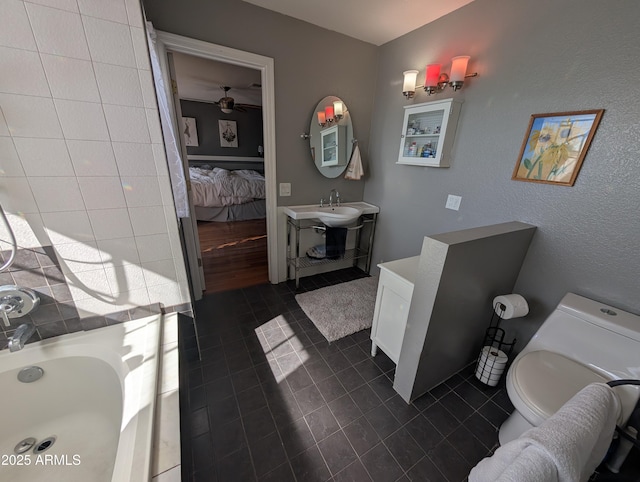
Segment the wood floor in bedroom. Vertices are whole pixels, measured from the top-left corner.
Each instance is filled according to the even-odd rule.
[[[267,240],[266,227],[266,219],[226,222],[198,222],[198,230],[205,278],[206,294],[215,293],[258,285],[268,282]]]

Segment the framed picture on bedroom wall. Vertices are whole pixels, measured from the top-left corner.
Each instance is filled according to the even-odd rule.
[[[236,148],[238,147],[238,143],[237,126],[236,121],[224,120],[219,120],[220,146],[223,147],[229,147]]]
[[[189,117],[182,117],[183,126],[182,127],[185,145],[188,146],[199,146],[198,139],[196,124],[196,119]]]

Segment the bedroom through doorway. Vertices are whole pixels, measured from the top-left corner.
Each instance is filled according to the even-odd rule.
[[[261,72],[257,70],[177,52],[171,52],[179,98],[180,127],[187,153],[192,198],[197,227],[206,294],[247,287],[269,282],[267,234]]]

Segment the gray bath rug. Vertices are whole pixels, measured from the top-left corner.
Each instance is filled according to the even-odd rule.
[[[327,287],[295,295],[296,300],[306,314],[329,342],[334,341],[361,330],[371,327],[373,318],[378,281],[378,277],[368,277]]]

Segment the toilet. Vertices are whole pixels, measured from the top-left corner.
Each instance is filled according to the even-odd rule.
[[[567,293],[530,341],[514,360],[507,373],[506,383],[507,393],[515,409],[499,430],[499,442],[503,445],[517,438],[527,430],[541,424],[586,385],[595,382],[605,382],[616,379],[640,379],[640,316],[635,315],[572,293]],[[623,426],[631,414],[640,395],[640,387],[625,385],[614,389],[620,403],[617,424]]]

